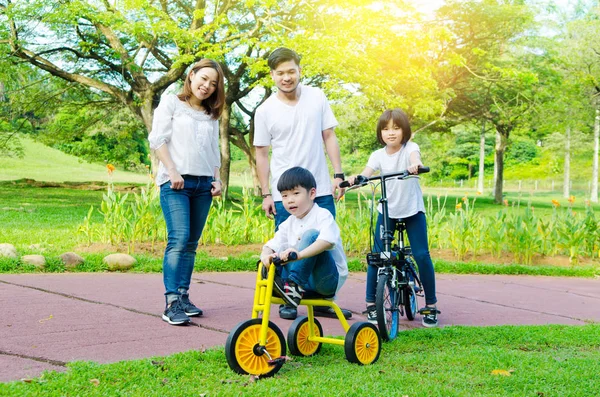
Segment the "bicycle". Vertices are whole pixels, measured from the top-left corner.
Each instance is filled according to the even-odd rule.
[[[381,231],[383,247],[380,247],[382,252],[375,252],[372,244],[370,252],[367,256],[367,265],[378,267],[376,295],[375,303],[379,333],[384,341],[391,341],[397,336],[399,325],[399,317],[405,315],[409,321],[413,321],[417,312],[417,293],[422,290],[422,286],[410,247],[405,244],[405,237],[406,225],[401,219],[394,230],[390,230],[388,223],[388,210],[387,193],[385,181],[392,179],[403,180],[413,175],[406,170],[399,172],[380,175],[368,178],[361,175],[357,176],[352,186],[348,181],[341,182],[340,187],[358,188],[369,184],[373,185],[373,196],[374,198],[376,186],[381,185],[381,196],[379,200],[382,207],[383,222]],[[419,167],[418,174],[429,172],[429,167]],[[398,230],[398,239],[394,246],[394,232]],[[371,226],[374,211],[372,206],[371,213]],[[381,181],[376,185],[375,181]]]
[[[259,260],[252,314],[252,318],[240,323],[232,329],[226,341],[225,352],[229,367],[238,374],[251,374],[262,378],[275,375],[286,361],[286,346],[283,334],[277,325],[269,320],[271,304],[284,304],[283,299],[274,295],[274,282],[276,275],[276,267],[284,264],[276,257],[268,270]],[[290,353],[297,356],[312,356],[319,352],[323,343],[343,345],[346,357],[349,362],[364,365],[374,364],[378,359],[381,351],[381,341],[377,327],[368,322],[357,322],[350,326],[339,306],[333,301],[315,293],[307,291],[299,304],[307,306],[308,316],[298,317],[290,326],[287,336],[287,343]],[[314,316],[314,306],[325,306],[333,308],[346,334],[344,339],[323,336],[323,329],[320,323]],[[290,260],[295,260],[295,253],[290,253]]]

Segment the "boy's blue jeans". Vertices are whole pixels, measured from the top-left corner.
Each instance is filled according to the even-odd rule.
[[[212,200],[211,191],[213,178],[206,176],[190,176],[184,175],[184,188],[180,190],[172,190],[170,181],[160,186],[160,202],[167,228],[168,240],[163,261],[163,279],[166,291],[165,295],[168,304],[176,300],[178,296],[187,292],[189,288],[195,260],[197,246],[209,212]]]
[[[335,220],[336,214],[335,202],[332,195],[327,195],[325,196],[316,197],[314,201],[319,207],[329,210]],[[276,201],[275,204],[276,213],[275,218],[275,231],[277,231],[280,224],[286,220],[290,215],[285,208],[282,201]]]
[[[436,293],[434,268],[429,252],[426,219],[424,212],[420,212],[410,217],[405,218],[406,230],[412,252],[418,267],[420,279],[424,288],[426,304],[431,306],[437,302]],[[374,303],[377,283],[377,278],[378,268],[374,266],[367,266],[367,276],[366,299],[366,303]],[[383,248],[383,244],[380,231],[383,224],[383,215],[379,213],[377,224],[374,234],[374,243],[373,252],[381,252]],[[388,226],[390,230],[394,230],[399,220],[390,218]]]
[[[306,290],[313,291],[325,296],[333,296],[337,290],[339,274],[334,259],[329,251],[325,251],[315,256],[288,263],[283,266],[279,267],[282,279],[292,281],[299,285]],[[299,244],[296,249],[300,251],[314,243],[317,239],[319,232],[313,228],[303,233]]]

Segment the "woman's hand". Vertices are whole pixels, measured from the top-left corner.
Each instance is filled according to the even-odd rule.
[[[171,170],[173,171],[169,171],[169,178],[171,185],[171,189],[176,190],[180,190],[184,188],[184,180],[182,176],[175,170]]]
[[[216,196],[220,196],[222,191],[222,182],[219,180],[215,180],[211,183],[212,187],[211,190],[211,194],[213,197]]]

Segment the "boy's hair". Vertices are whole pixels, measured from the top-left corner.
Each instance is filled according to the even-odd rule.
[[[304,188],[309,191],[313,188],[316,188],[316,181],[312,173],[306,169],[301,167],[294,167],[285,171],[281,176],[277,184],[277,188],[279,192],[291,190],[299,186]]]
[[[381,130],[386,127],[390,120],[393,120],[393,124],[401,128],[402,130],[402,138],[401,143],[405,144],[411,139],[412,133],[408,117],[406,113],[402,110],[398,108],[385,110],[378,120],[377,129],[377,136],[379,143],[385,146],[386,144],[383,140]]]
[[[300,56],[294,51],[290,49],[284,47],[280,47],[275,50],[269,55],[268,60],[268,65],[271,70],[275,70],[281,63],[293,60],[299,67],[300,63]]]

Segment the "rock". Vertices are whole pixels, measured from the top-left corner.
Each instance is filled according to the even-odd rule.
[[[0,257],[16,258],[18,257],[16,249],[12,244],[4,243],[0,245]]]
[[[128,270],[131,269],[136,262],[136,259],[129,255],[125,254],[118,253],[116,254],[111,254],[103,258],[103,263],[105,263],[110,271]]]
[[[65,265],[66,270],[71,270],[75,268],[79,265],[83,263],[84,263],[84,258],[73,252],[66,252],[59,256],[59,257]]]
[[[45,257],[42,255],[25,255],[21,257],[21,261],[22,263],[34,265],[36,268],[40,269],[44,269],[46,262]]]

